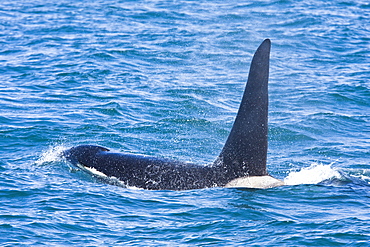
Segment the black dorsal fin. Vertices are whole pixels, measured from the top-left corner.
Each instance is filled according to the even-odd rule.
[[[247,83],[239,110],[232,128],[224,147],[219,156],[215,162],[215,166],[221,166],[227,179],[232,179],[247,176],[261,176],[268,175],[266,168],[267,153],[268,115],[268,88],[269,66],[269,60],[271,43],[269,39],[265,39],[258,48],[253,57],[251,64]]]

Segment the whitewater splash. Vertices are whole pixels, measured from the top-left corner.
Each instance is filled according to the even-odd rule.
[[[61,154],[64,150],[68,149],[63,145],[58,145],[54,146],[50,146],[49,149],[42,153],[39,159],[35,161],[35,164],[38,165],[43,165],[43,164],[57,161],[61,160]]]
[[[313,163],[310,167],[303,168],[299,171],[295,172],[290,172],[289,174],[284,180],[285,185],[289,185],[310,184],[317,184],[323,181],[330,179],[337,178],[341,178],[341,174],[333,168],[332,167],[332,163],[328,165],[325,165],[317,163]]]

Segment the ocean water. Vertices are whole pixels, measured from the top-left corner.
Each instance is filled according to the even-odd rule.
[[[15,1],[1,0],[0,8],[0,246],[369,246],[370,238],[370,6],[369,1],[317,1],[264,0],[256,1],[188,1],[52,0]],[[106,184],[74,167],[58,156],[63,149],[82,144],[98,144],[116,151],[158,156],[203,164],[212,163],[221,150],[234,120],[246,81],[253,52],[266,37],[272,40],[270,76],[269,140],[268,169],[272,175],[285,181],[287,186],[264,190],[214,188],[186,191],[148,191],[137,188],[126,188]]]

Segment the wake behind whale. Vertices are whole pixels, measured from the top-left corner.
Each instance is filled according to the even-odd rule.
[[[255,52],[251,64],[248,79],[241,103],[235,121],[222,151],[213,164],[206,166],[153,157],[111,152],[105,147],[86,145],[74,147],[63,152],[63,156],[73,164],[103,177],[114,177],[127,186],[130,186],[152,190],[180,190],[197,189],[213,187],[269,188],[283,185],[283,182],[270,176],[267,171],[266,165],[267,155],[268,115],[268,86],[269,66],[271,42],[266,38]]]

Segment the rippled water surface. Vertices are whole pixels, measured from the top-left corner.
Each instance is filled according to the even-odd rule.
[[[369,26],[370,8],[368,1],[249,1],[159,1],[59,0],[13,1],[3,0],[0,4],[0,206],[0,245],[5,246],[161,246],[165,245],[200,246],[206,245],[223,246],[368,246],[370,239],[370,115],[370,30]],[[236,114],[247,78],[251,56],[265,37],[272,40],[270,79],[269,139],[268,170],[274,176],[285,181],[289,185],[265,190],[231,189],[217,188],[187,191],[148,191],[136,188],[125,188],[106,184],[72,166],[57,156],[62,149],[81,144],[98,144],[114,150],[170,158],[202,164],[212,163],[222,148]]]

